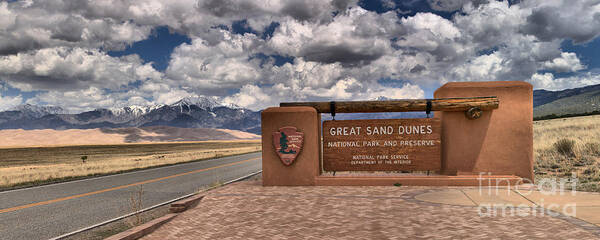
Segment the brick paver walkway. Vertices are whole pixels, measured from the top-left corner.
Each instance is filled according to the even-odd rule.
[[[199,205],[181,214],[143,239],[351,239],[557,239],[600,239],[600,230],[597,226],[566,216],[555,217],[532,210],[527,214],[508,216],[482,216],[477,206],[433,203],[421,200],[417,196],[432,191],[432,188],[420,187],[262,187],[259,181],[248,181],[233,184],[210,192]]]

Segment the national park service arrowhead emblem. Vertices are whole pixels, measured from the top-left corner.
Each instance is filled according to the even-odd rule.
[[[279,129],[279,132],[273,132],[273,142],[276,152],[283,164],[287,166],[291,165],[298,155],[302,148],[303,140],[303,132],[298,132],[296,127],[287,126]]]

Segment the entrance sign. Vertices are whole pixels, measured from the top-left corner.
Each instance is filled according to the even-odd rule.
[[[441,123],[439,119],[429,118],[422,119],[387,119],[365,120],[341,120],[323,121],[323,167],[325,171],[412,171],[441,170]]]
[[[292,164],[302,149],[303,141],[303,133],[297,132],[297,128],[290,126],[280,128],[278,132],[273,132],[273,142],[275,150],[280,159],[284,165],[288,166]]]
[[[531,103],[533,88],[529,83],[517,81],[498,81],[494,82],[450,82],[436,90],[432,99],[405,99],[381,101],[348,101],[284,102],[278,107],[270,107],[261,112],[262,149],[262,182],[264,186],[381,186],[404,185],[439,186],[503,186],[534,182],[533,131],[533,107]],[[371,112],[435,112],[435,119],[387,119],[322,121],[322,114],[353,113],[366,113]],[[302,135],[301,153],[292,161],[294,142],[299,131]],[[364,171],[360,174],[336,174],[341,171]],[[283,126],[294,126],[297,130],[288,133]],[[421,171],[433,171],[433,174],[422,174]],[[395,174],[400,171],[414,171],[410,173]]]

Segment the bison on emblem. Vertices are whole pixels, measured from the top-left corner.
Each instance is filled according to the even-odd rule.
[[[287,127],[283,127],[279,129],[279,132],[273,132],[273,142],[276,152],[283,164],[287,166],[291,165],[298,155],[302,148],[303,140],[303,132],[297,132],[297,128],[289,126]]]

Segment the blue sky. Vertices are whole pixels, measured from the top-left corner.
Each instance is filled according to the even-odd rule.
[[[151,62],[154,68],[159,71],[163,71],[167,68],[170,58],[170,56],[174,48],[185,43],[189,44],[192,40],[185,35],[180,34],[176,32],[170,32],[168,27],[164,26],[160,26],[155,28],[154,27],[152,34],[146,39],[133,43],[124,50],[120,51],[109,51],[106,53],[110,56],[116,57],[133,54],[137,54],[146,62]]]
[[[68,2],[49,0],[0,2],[0,110],[6,110],[20,104],[57,105],[74,112],[94,109],[141,105],[170,104],[184,97],[209,96],[221,101],[256,110],[287,101],[330,100],[362,100],[380,97],[395,98],[430,98],[435,89],[447,82],[505,80],[530,82],[536,89],[558,90],[600,84],[600,19],[595,17],[600,11],[600,5],[593,1],[542,0],[508,1],[467,0],[357,1],[348,0],[256,1],[247,0],[227,1],[201,0],[157,1],[113,0],[104,2],[84,1]]]

